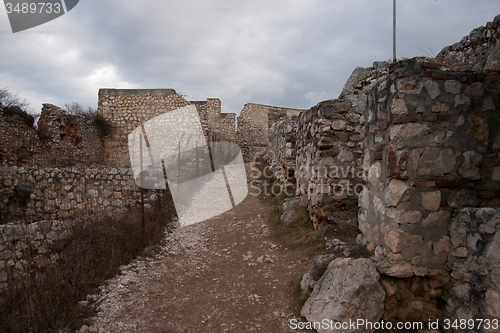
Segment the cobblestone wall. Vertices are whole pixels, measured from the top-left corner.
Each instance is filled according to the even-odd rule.
[[[388,70],[388,63],[376,62],[372,68],[356,68],[351,77],[346,83],[340,98],[322,102],[314,107],[295,116],[290,115],[280,122],[278,116],[270,124],[268,158],[281,186],[292,189],[308,203],[309,213],[315,227],[344,219],[337,219],[337,212],[349,210],[354,212],[357,207],[358,194],[363,190],[363,172],[362,163],[364,143],[366,132],[365,124],[366,94],[381,78],[386,77]],[[354,226],[358,225],[355,218],[349,221]]]
[[[84,165],[88,166],[101,165],[103,157],[103,141],[105,134],[95,125],[95,118],[90,114],[79,114],[73,115],[56,106],[49,104],[43,104],[37,129],[34,125],[34,119],[20,109],[4,108],[0,107],[0,138],[3,144],[0,154],[0,165],[19,166],[40,166],[38,167]]]
[[[72,225],[72,221],[48,220],[40,220],[32,223],[9,223],[0,225],[0,290],[4,289],[9,287],[8,281],[16,281],[20,278],[24,278],[30,267],[33,265],[40,267],[56,262],[59,258],[58,254],[54,253],[50,254],[50,246],[54,241],[65,238],[69,235]],[[31,260],[26,260],[25,252],[31,254]]]
[[[194,104],[198,111],[202,125],[203,131],[206,138],[211,141],[228,142],[236,143],[236,128],[235,119],[236,115],[232,113],[221,113],[221,101],[216,98],[210,98],[205,101],[191,101],[190,103]]]
[[[0,194],[0,220],[2,224],[10,222],[33,222],[37,220],[62,219],[71,218],[78,215],[79,211],[93,211],[102,208],[112,211],[120,211],[136,205],[140,191],[139,187],[135,183],[131,168],[105,167],[87,168],[83,167],[49,168],[27,167],[0,167],[0,183],[2,187]]]
[[[368,131],[365,143],[364,169],[368,174],[366,187],[360,200],[359,226],[372,248],[381,253],[381,270],[388,275],[402,277],[439,274],[446,262],[449,248],[449,222],[454,209],[464,207],[499,206],[500,174],[500,147],[498,102],[500,75],[441,71],[433,63],[406,61],[394,66],[389,77],[374,88],[368,99]]]
[[[489,319],[500,319],[500,208],[463,208],[458,210],[450,222],[450,250],[448,254],[448,265],[451,272],[451,280],[448,286],[446,310],[446,317],[452,320]]]
[[[238,143],[242,151],[243,155],[245,161],[251,161],[257,154],[265,152],[270,140],[270,130],[276,122],[283,120],[287,113],[293,115],[297,115],[304,110],[275,107],[251,103],[247,103],[242,110],[240,115],[237,119],[238,123],[237,134]]]
[[[128,153],[127,139],[130,132],[148,120],[166,112],[171,111],[189,104],[190,103],[172,89],[99,89],[98,112],[100,114],[113,125],[114,129],[112,134],[105,140],[104,149],[104,157],[103,164],[107,166],[119,166],[123,167],[131,165]]]
[[[464,207],[500,207],[500,104],[500,74],[443,71],[433,62],[409,60],[391,66],[389,77],[377,83],[368,96],[366,133],[363,161],[366,185],[359,199],[359,227],[368,243],[368,249],[374,250],[379,272],[385,275],[400,278],[433,277],[441,281],[447,292],[444,297],[449,303],[447,310],[448,318],[492,318],[491,314],[500,308],[498,287],[491,283],[471,287],[478,275],[484,280],[498,274],[495,262],[485,256],[482,249],[494,248],[493,236],[498,219],[481,218],[490,209],[473,209],[472,224],[464,228]],[[475,307],[464,310],[469,298]],[[475,247],[481,238],[481,249]],[[485,259],[489,264],[481,265]],[[490,302],[486,307],[484,299]]]

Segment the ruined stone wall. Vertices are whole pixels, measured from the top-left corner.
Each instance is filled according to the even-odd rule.
[[[485,27],[479,27],[471,31],[469,35],[464,37],[461,41],[446,47],[436,56],[436,59],[444,68],[456,71],[480,71],[488,73],[500,72],[500,15],[497,15],[492,22],[488,22]]]
[[[103,164],[107,166],[119,166],[123,167],[131,165],[128,153],[128,134],[137,127],[142,125],[145,122],[157,116],[166,112],[171,111],[189,104],[182,96],[178,94],[172,89],[99,89],[98,113],[113,125],[114,129],[112,134],[106,138],[104,145],[104,157]]]
[[[308,208],[314,225],[318,226],[323,223],[333,223],[334,216],[333,212],[339,204],[348,205],[352,208],[356,207],[357,197],[362,188],[361,183],[360,171],[364,134],[361,127],[359,115],[353,112],[352,103],[346,100],[329,100],[321,103],[307,111],[300,114],[298,118],[299,126],[297,138],[297,161],[296,166],[297,194],[307,196],[309,203]]]
[[[366,95],[377,82],[388,75],[388,63],[376,62],[371,68],[356,68],[347,82],[339,99],[324,101],[314,107],[295,116],[288,116],[281,122],[279,116],[271,120],[273,113],[269,113],[270,142],[267,157],[271,167],[278,179],[278,183],[289,192],[293,188],[296,195],[300,195],[308,206],[309,213],[315,227],[325,224],[347,219],[339,219],[338,214],[343,211],[349,211],[356,216],[358,194],[362,191],[363,177],[362,158],[366,128],[365,123]],[[358,225],[353,217],[349,222],[354,226]]]
[[[274,125],[270,130],[270,140],[267,153],[267,160],[271,167],[272,174],[276,177],[278,182],[281,186],[282,190],[286,191],[286,195],[294,195],[296,191],[296,182],[295,173],[296,169],[297,147],[298,120],[297,116],[287,114],[283,120],[274,124]]]
[[[304,110],[275,107],[251,103],[247,103],[242,110],[240,115],[237,119],[238,123],[237,136],[238,143],[241,149],[245,161],[251,161],[257,154],[265,152],[270,140],[270,130],[274,125],[276,123],[284,119],[285,115],[289,113],[293,115],[297,115]]]
[[[33,166],[46,167],[50,166],[101,165],[103,156],[103,143],[104,133],[96,125],[96,121],[92,114],[68,114],[65,110],[50,104],[43,104],[42,111],[38,123],[38,128],[35,128],[33,117],[16,107],[8,108],[0,107],[0,138],[4,144],[0,154],[0,165],[19,166]]]
[[[80,212],[96,211],[102,208],[112,212],[120,212],[136,205],[141,190],[136,186],[131,168],[99,167],[90,168],[82,167],[51,168],[27,167],[14,167],[0,167],[0,184],[2,184],[2,190],[0,194],[0,224],[12,222],[32,222],[40,220],[76,218]]]
[[[478,273],[482,278],[498,274],[493,259],[483,259],[493,264],[484,265],[479,257],[487,245],[492,248],[496,245],[491,240],[496,231],[498,219],[480,218],[490,210],[475,209],[469,219],[482,221],[464,226],[464,207],[500,207],[500,122],[500,74],[442,71],[436,64],[423,61],[403,61],[391,67],[390,76],[376,85],[368,96],[366,117],[368,121],[363,164],[367,183],[359,199],[359,227],[368,243],[368,248],[374,251],[378,269],[384,275],[400,278],[410,278],[418,276],[437,277],[449,292],[444,298],[449,300],[448,315],[463,318],[489,318],[494,308],[479,305],[474,309],[468,309],[465,317],[459,299],[465,300],[474,293],[470,284]],[[491,299],[500,295],[497,286],[483,284],[480,300],[486,295]],[[500,302],[496,302],[494,307],[500,307]],[[480,248],[475,245],[481,239]],[[481,274],[475,271],[483,269]]]
[[[224,142],[230,142],[237,143],[236,134],[236,114],[232,113],[222,113],[218,125],[219,141]]]
[[[207,101],[191,101],[191,103],[195,105],[199,114],[204,134],[208,141],[231,142],[236,142],[236,128],[235,119],[236,115],[232,113],[221,113],[221,101],[216,98],[208,98]]]
[[[453,320],[486,318],[491,319],[500,318],[500,208],[463,208],[456,210],[449,227],[450,233],[450,250],[448,256],[448,266],[451,272],[450,281],[448,285],[447,300],[445,311],[446,317]]]
[[[446,261],[449,245],[448,226],[454,209],[463,207],[498,206],[500,185],[498,176],[500,157],[499,114],[498,103],[500,75],[442,71],[427,63],[407,61],[395,66],[389,78],[374,88],[368,99],[368,132],[365,143],[364,169],[368,174],[366,187],[360,200],[360,228],[372,247],[384,253],[381,263],[387,261],[387,270],[381,269],[388,275],[404,277],[439,273]]]

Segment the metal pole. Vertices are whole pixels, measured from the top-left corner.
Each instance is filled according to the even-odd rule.
[[[143,136],[141,133],[140,138],[140,181],[141,201],[141,211],[142,219],[141,223],[142,233],[143,243],[145,240],[145,217],[144,198],[144,194],[143,163],[143,149],[142,144]]]
[[[177,191],[179,194],[180,190],[180,180],[181,182],[180,173],[180,166],[181,148],[181,140],[179,140],[178,147],[178,178]]]
[[[396,52],[396,0],[393,0],[393,61],[394,63],[397,61]]]
[[[198,159],[198,142],[199,138],[200,137],[196,136],[196,178],[198,178],[198,162],[199,164]]]

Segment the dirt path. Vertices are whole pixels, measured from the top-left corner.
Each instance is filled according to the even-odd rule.
[[[303,273],[307,271],[317,249],[304,247],[288,248],[280,244],[279,238],[271,232],[268,223],[273,207],[250,195],[234,209],[210,220],[179,229],[167,235],[167,241],[161,252],[151,259],[139,259],[122,269],[122,274],[111,280],[107,286],[103,286],[100,295],[100,312],[91,321],[90,332],[146,332],[150,333],[189,332],[299,332],[290,328],[290,319],[299,318],[300,305],[298,295],[298,284]]]

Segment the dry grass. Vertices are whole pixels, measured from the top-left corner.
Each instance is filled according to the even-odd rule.
[[[51,260],[50,253],[43,255],[37,253],[29,246],[24,252],[24,277],[20,279],[10,278],[10,289],[1,295],[0,314],[0,332],[57,332],[60,327],[77,329],[84,323],[87,317],[93,313],[93,309],[79,307],[78,302],[86,299],[86,295],[93,293],[98,286],[118,273],[120,265],[126,264],[139,255],[143,254],[146,247],[150,248],[160,243],[165,229],[175,215],[175,210],[169,193],[153,203],[151,208],[146,210],[146,231],[143,238],[141,227],[141,218],[140,209],[120,216],[109,216],[105,214],[82,214],[74,226],[72,234],[66,239],[50,244],[52,254],[57,252],[59,258],[55,264],[40,264]]]

